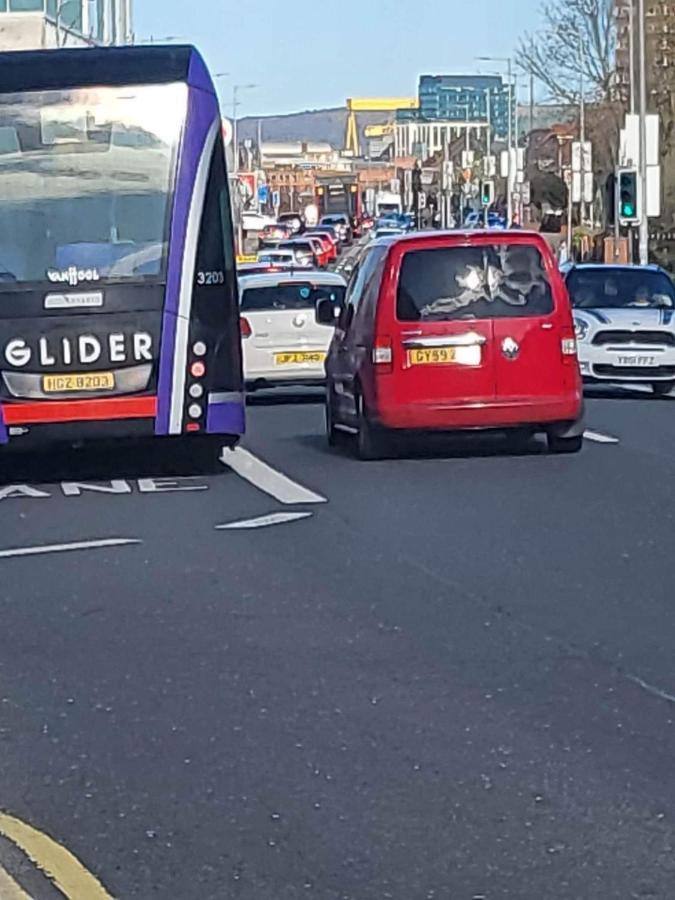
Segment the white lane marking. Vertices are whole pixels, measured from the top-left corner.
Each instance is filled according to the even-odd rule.
[[[619,440],[617,437],[592,430],[586,430],[584,433],[584,438],[593,442],[608,444],[618,444]]]
[[[46,545],[40,545],[0,550],[0,558],[5,558],[38,555],[60,552],[65,552],[88,549],[95,549],[143,543],[140,539],[124,538],[110,538],[105,539]]]
[[[221,462],[233,469],[236,473],[259,489],[285,504],[316,503],[327,503],[327,498],[304,487],[270,466],[243,448],[238,447],[234,449],[225,448],[221,457]]]
[[[630,674],[626,674],[626,678],[637,685],[649,693],[659,698],[671,703],[675,703],[675,696],[659,688],[648,683],[638,676]]]
[[[307,518],[312,516],[312,512],[288,512],[284,513],[275,513],[251,519],[242,520],[225,524],[215,525],[216,529],[223,530],[252,529],[272,526],[291,522]]]

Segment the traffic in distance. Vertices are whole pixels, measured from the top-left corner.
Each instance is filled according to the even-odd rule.
[[[363,191],[357,165],[317,174],[303,206],[264,193],[242,210],[239,179],[251,139],[229,142],[213,73],[192,45],[157,45],[0,52],[0,449],[5,463],[0,488],[6,586],[0,597],[0,900],[149,898],[261,900],[535,900],[673,897],[675,639],[672,628],[671,483],[675,378],[675,285],[665,264],[635,264],[620,222],[609,244],[585,240],[584,201],[570,201],[569,232],[528,218],[508,179],[501,197],[491,176],[468,177],[455,202],[419,202],[423,167],[411,163],[408,198],[401,182]],[[625,177],[615,196],[619,218],[634,214]],[[449,145],[435,161],[447,176]]]

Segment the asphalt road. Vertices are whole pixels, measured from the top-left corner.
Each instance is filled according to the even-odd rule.
[[[535,441],[526,453],[512,454],[498,440],[408,446],[400,459],[365,464],[325,446],[318,395],[255,395],[244,453],[191,478],[170,459],[131,450],[6,464],[0,494],[0,623],[0,808],[61,842],[118,898],[273,900],[414,900],[671,898],[675,896],[675,667],[673,516],[675,505],[675,401],[619,391],[592,395],[587,405],[591,438],[576,457],[549,457]],[[1,842],[0,863],[38,900],[58,895],[9,843]],[[309,515],[259,528],[216,528],[262,516],[298,512]],[[46,546],[52,551],[20,557],[5,552]],[[259,466],[260,458],[297,484]]]

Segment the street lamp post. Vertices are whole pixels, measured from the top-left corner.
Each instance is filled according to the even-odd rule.
[[[645,12],[645,0],[638,0],[639,36],[639,97],[640,173],[641,200],[640,205],[639,238],[639,259],[641,265],[647,265],[649,258],[649,238],[647,208],[647,138],[646,134],[647,112],[646,55]]]
[[[248,90],[256,88],[257,84],[233,84],[232,103],[233,137],[234,159],[234,173],[236,176],[239,166],[238,132],[237,111],[240,104],[238,98],[240,90]]]
[[[505,63],[507,67],[508,95],[508,123],[507,127],[508,137],[508,149],[507,154],[508,158],[507,173],[507,224],[510,224],[512,219],[513,193],[513,189],[514,137],[514,129],[513,100],[514,96],[513,73],[513,62],[511,57],[502,57],[480,56],[475,59],[485,62],[496,62]]]

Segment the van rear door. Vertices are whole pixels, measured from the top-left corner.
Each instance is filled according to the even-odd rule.
[[[465,296],[470,289],[459,284],[468,263],[477,253],[470,247],[446,245],[412,247],[405,251],[401,260],[396,302],[396,335],[393,356],[401,402],[439,408],[461,404],[471,405],[495,401],[496,377],[492,319],[475,315]]]
[[[521,404],[530,401],[540,403],[559,402],[563,394],[575,387],[577,365],[573,329],[566,296],[561,284],[551,284],[558,281],[557,272],[547,272],[543,253],[533,240],[525,241],[495,246],[502,279],[499,302],[500,315],[494,319],[494,333],[498,399],[502,402]]]

